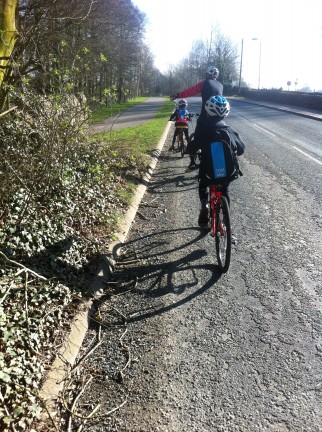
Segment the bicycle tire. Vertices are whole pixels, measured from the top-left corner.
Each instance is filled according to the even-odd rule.
[[[179,147],[181,155],[181,157],[184,157],[185,152],[185,148],[184,141],[183,132],[181,131],[179,135],[179,146],[181,147]]]
[[[216,253],[218,264],[223,274],[229,270],[231,255],[231,232],[230,215],[229,208],[227,200],[223,195],[218,199],[218,203],[216,209],[216,235],[215,239],[216,245]]]

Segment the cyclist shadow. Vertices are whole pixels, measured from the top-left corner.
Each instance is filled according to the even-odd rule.
[[[197,188],[196,180],[195,178],[190,181],[189,180],[186,176],[182,175],[178,175],[178,176],[173,177],[167,182],[158,182],[149,188],[149,192],[152,193],[156,192],[160,194],[160,188],[161,188],[166,185],[169,186],[170,183],[176,184],[175,185],[178,190],[175,190],[175,193],[179,193],[178,192],[182,193],[183,190],[193,190]],[[172,194],[174,193],[173,189],[168,191],[162,191],[161,193],[166,194]]]
[[[164,174],[160,174],[160,180],[157,175],[154,175],[153,182],[149,186],[149,193],[154,193],[173,194],[174,192],[170,187],[169,190],[162,190],[160,193],[160,188],[166,187],[168,188],[171,184],[175,184],[176,188],[175,193],[181,192],[184,190],[195,190],[198,186],[197,180],[198,174],[196,171],[196,175],[187,177],[186,173],[188,169],[184,168],[183,173],[175,176],[170,176],[172,177],[164,179]]]
[[[208,255],[204,249],[199,249],[182,256],[170,262],[165,260],[161,261],[161,257],[168,256],[172,251],[176,253],[206,236],[208,233],[203,230],[195,238],[188,242],[170,250],[158,252],[154,252],[156,248],[162,247],[166,247],[166,241],[160,241],[150,242],[149,246],[144,245],[140,248],[140,239],[124,244],[125,249],[131,248],[136,242],[135,250],[136,256],[140,256],[140,261],[138,264],[117,272],[116,278],[124,281],[129,278],[129,272],[131,275],[131,279],[137,281],[136,287],[132,290],[133,294],[143,295],[147,300],[159,299],[169,294],[174,294],[178,296],[178,300],[166,305],[158,306],[149,311],[141,310],[137,315],[130,318],[128,322],[134,322],[143,320],[156,315],[160,315],[191,301],[202,294],[215,285],[221,276],[221,272],[216,265],[208,263],[200,263],[201,259]],[[205,270],[210,273],[210,277],[205,283],[201,283],[198,277],[198,271],[205,275]],[[146,237],[159,236],[160,232],[144,236]],[[176,231],[189,230],[188,228],[177,230],[172,230],[172,234]],[[155,264],[150,262],[156,259],[159,261]],[[168,235],[170,230],[162,233]],[[180,280],[179,284],[174,280]]]

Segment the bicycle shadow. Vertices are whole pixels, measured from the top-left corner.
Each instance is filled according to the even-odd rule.
[[[159,299],[169,294],[174,294],[178,296],[178,300],[166,305],[158,306],[153,307],[153,310],[144,310],[144,308],[135,316],[129,318],[127,322],[135,322],[147,319],[168,312],[185,304],[199,296],[215,285],[220,278],[222,274],[218,266],[210,263],[200,263],[200,260],[208,255],[205,249],[198,249],[188,253],[170,261],[164,258],[173,253],[184,252],[184,250],[198,241],[205,237],[208,233],[203,230],[198,232],[197,236],[188,241],[170,249],[167,248],[168,244],[167,240],[158,240],[146,242],[146,240],[150,240],[155,236],[162,234],[166,236],[183,231],[191,230],[197,228],[187,228],[157,232],[125,243],[121,246],[126,249],[128,254],[135,250],[135,256],[139,256],[139,262],[129,267],[131,268],[118,269],[116,276],[117,280],[136,280],[136,286],[132,289],[133,295],[143,295],[147,302]],[[206,270],[211,276],[206,282],[201,284],[201,279],[198,278],[198,272],[205,274]],[[179,284],[175,282],[175,279],[180,280]],[[122,257],[118,263],[122,264]],[[157,260],[157,264],[152,262]]]
[[[164,172],[157,173],[153,175],[153,182],[149,184],[148,189],[150,193],[172,194],[177,193],[181,193],[186,190],[193,190],[198,188],[198,172],[193,172],[196,174],[192,176],[187,176],[187,168],[184,168],[181,173],[166,178],[164,177],[168,172],[164,173]],[[169,187],[173,183],[176,187],[175,192],[171,187],[169,191],[163,190],[159,190],[166,186]]]
[[[176,252],[195,244],[197,242],[205,237],[209,234],[208,230],[198,228],[198,227],[193,226],[191,227],[184,227],[176,229],[173,229],[158,231],[141,236],[135,239],[114,245],[113,249],[112,254],[115,258],[121,254],[121,249],[135,248],[138,243],[142,243],[142,247],[141,252],[146,251],[147,255],[141,254],[141,259],[145,259],[149,257],[160,256],[174,252]],[[159,237],[162,235],[168,239],[172,235],[178,232],[184,232],[186,231],[190,232],[192,231],[196,231],[198,235],[195,237],[179,246],[163,251],[158,251],[153,254],[150,249],[146,249],[149,247],[151,248],[151,244],[155,245],[155,248],[159,248],[161,247],[168,246],[169,244],[168,240],[158,240],[151,242],[145,248],[144,241],[157,236]]]

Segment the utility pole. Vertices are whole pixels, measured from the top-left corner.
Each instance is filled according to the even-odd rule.
[[[238,95],[240,95],[241,87],[241,82],[242,70],[243,54],[243,46],[244,40],[242,37],[241,45],[241,49],[240,66],[239,83]]]

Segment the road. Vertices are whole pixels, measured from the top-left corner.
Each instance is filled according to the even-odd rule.
[[[321,335],[322,253],[321,219],[322,197],[322,163],[321,122],[241,102],[232,101],[232,111],[226,122],[239,131],[246,143],[246,152],[240,159],[243,177],[231,184],[231,207],[232,229],[239,239],[232,252],[231,268],[227,274],[221,275],[216,266],[214,242],[207,232],[197,227],[199,207],[197,188],[197,172],[187,170],[188,159],[168,151],[172,135],[171,131],[147,192],[123,250],[124,254],[116,267],[113,280],[127,288],[118,291],[110,285],[112,295],[101,309],[103,322],[113,322],[121,317],[127,325],[127,333],[118,349],[117,339],[98,353],[90,366],[106,376],[107,384],[93,390],[93,397],[103,396],[112,402],[110,409],[127,398],[127,403],[112,417],[92,426],[90,431],[165,431],[169,432],[256,431],[322,431],[321,371],[322,353]],[[121,383],[116,379],[117,373],[126,363],[126,358],[131,358]],[[188,109],[193,112],[199,112],[200,100],[191,98]],[[124,345],[131,355],[124,356]],[[114,338],[105,330],[109,342]]]

